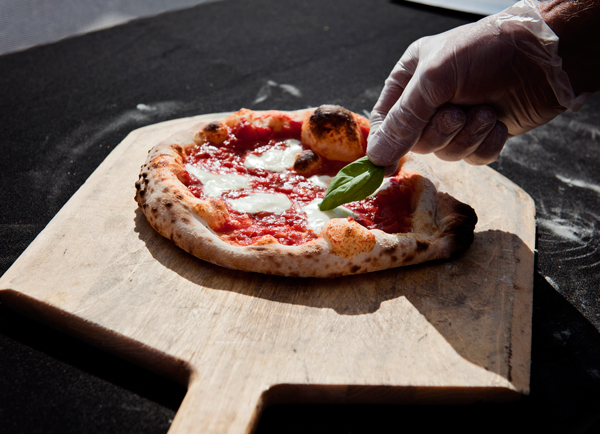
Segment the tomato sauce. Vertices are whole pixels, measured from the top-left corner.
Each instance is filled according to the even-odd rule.
[[[291,138],[300,139],[300,125],[294,125],[282,134],[274,135],[269,128],[261,128],[242,122],[240,126],[230,133],[227,139],[218,146],[208,142],[197,145],[188,154],[184,164],[191,164],[204,171],[216,174],[232,174],[241,175],[249,180],[250,189],[225,191],[220,197],[227,207],[230,215],[220,234],[221,239],[239,245],[250,245],[265,235],[271,235],[282,245],[301,245],[319,236],[308,227],[306,214],[302,209],[315,199],[324,197],[327,188],[319,186],[308,180],[308,176],[301,175],[292,169],[281,172],[273,172],[262,169],[244,167],[244,160],[249,153],[260,154],[270,149],[282,149],[286,147],[284,140]],[[355,221],[370,229],[376,228],[391,233],[409,232],[411,228],[412,201],[413,183],[408,179],[392,179],[389,187],[372,197],[344,206],[356,214]],[[237,199],[256,192],[267,193],[282,193],[288,197],[293,206],[280,214],[267,212],[249,213],[241,213],[228,206],[228,199]],[[182,181],[194,195],[200,199],[206,199],[201,182],[185,171],[179,176]],[[345,163],[327,161],[323,159],[318,175],[334,176]]]

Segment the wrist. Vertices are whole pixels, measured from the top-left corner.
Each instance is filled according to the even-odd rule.
[[[581,0],[577,1],[565,0],[552,0],[538,3],[538,8],[545,22],[559,38],[558,53],[563,62],[563,69],[567,74],[576,95],[586,92],[595,92],[600,90],[600,35],[600,0]]]

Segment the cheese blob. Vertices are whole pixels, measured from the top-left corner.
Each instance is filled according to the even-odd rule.
[[[389,188],[392,184],[389,177],[385,177],[380,187],[373,193],[368,197],[371,197],[376,195],[380,192]]]
[[[213,174],[202,170],[192,165],[186,164],[185,169],[192,175],[202,182],[204,195],[210,197],[219,197],[224,192],[234,190],[239,190],[250,187],[248,179],[243,176],[235,174]]]
[[[320,197],[312,201],[306,206],[301,209],[307,214],[307,223],[308,227],[318,234],[319,234],[324,224],[328,221],[334,218],[340,218],[355,217],[354,213],[348,209],[342,206],[337,207],[332,210],[326,211],[321,211],[318,207],[319,203],[323,201]]]
[[[299,140],[289,139],[284,142],[286,145],[286,149],[270,149],[259,155],[255,154],[251,154],[247,155],[244,162],[244,166],[247,168],[265,169],[274,172],[282,172],[292,167],[298,154],[302,153],[302,147]]]
[[[325,175],[314,175],[307,179],[313,183],[313,184],[323,188],[327,189],[333,178],[329,176]]]
[[[292,203],[286,195],[279,193],[252,193],[247,196],[236,199],[228,199],[227,201],[231,208],[239,212],[252,214],[260,212],[268,212],[276,214],[280,214],[291,207]]]

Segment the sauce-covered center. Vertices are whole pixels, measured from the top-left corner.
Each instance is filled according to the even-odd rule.
[[[326,213],[318,211],[318,204],[325,194],[328,183],[344,164],[324,159],[315,173],[301,174],[293,170],[294,160],[306,148],[299,140],[299,133],[292,137],[283,137],[249,134],[247,124],[243,135],[238,131],[231,131],[226,140],[217,146],[209,142],[198,144],[189,150],[184,162],[185,171],[179,176],[192,193],[200,199],[217,198],[223,201],[229,212],[229,217],[218,233],[223,240],[240,245],[251,245],[268,234],[284,245],[300,245],[317,238],[321,227],[330,218],[342,217],[351,218],[369,229],[380,229],[389,233],[411,232],[412,199],[414,187],[411,177],[386,179],[386,186],[377,193],[361,201],[348,204]]]

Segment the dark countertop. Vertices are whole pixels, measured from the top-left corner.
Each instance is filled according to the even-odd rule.
[[[224,0],[149,18],[0,57],[0,148],[4,157],[0,162],[0,274],[4,273],[101,162],[129,132],[144,125],[192,115],[241,109],[295,109],[327,103],[339,104],[357,112],[370,111],[391,68],[412,40],[476,20],[477,16],[445,11],[404,2],[331,0],[327,1]],[[278,405],[265,411],[257,432],[332,433],[380,432],[390,425],[398,429],[417,422],[423,432],[456,427],[468,432],[492,431],[577,433],[600,432],[600,258],[597,228],[600,221],[600,97],[596,94],[579,113],[566,113],[546,126],[509,141],[498,162],[491,166],[526,190],[536,202],[538,236],[534,281],[531,395],[510,403],[482,403],[466,406],[422,406]],[[186,389],[0,306],[0,433],[39,432],[166,432]]]

